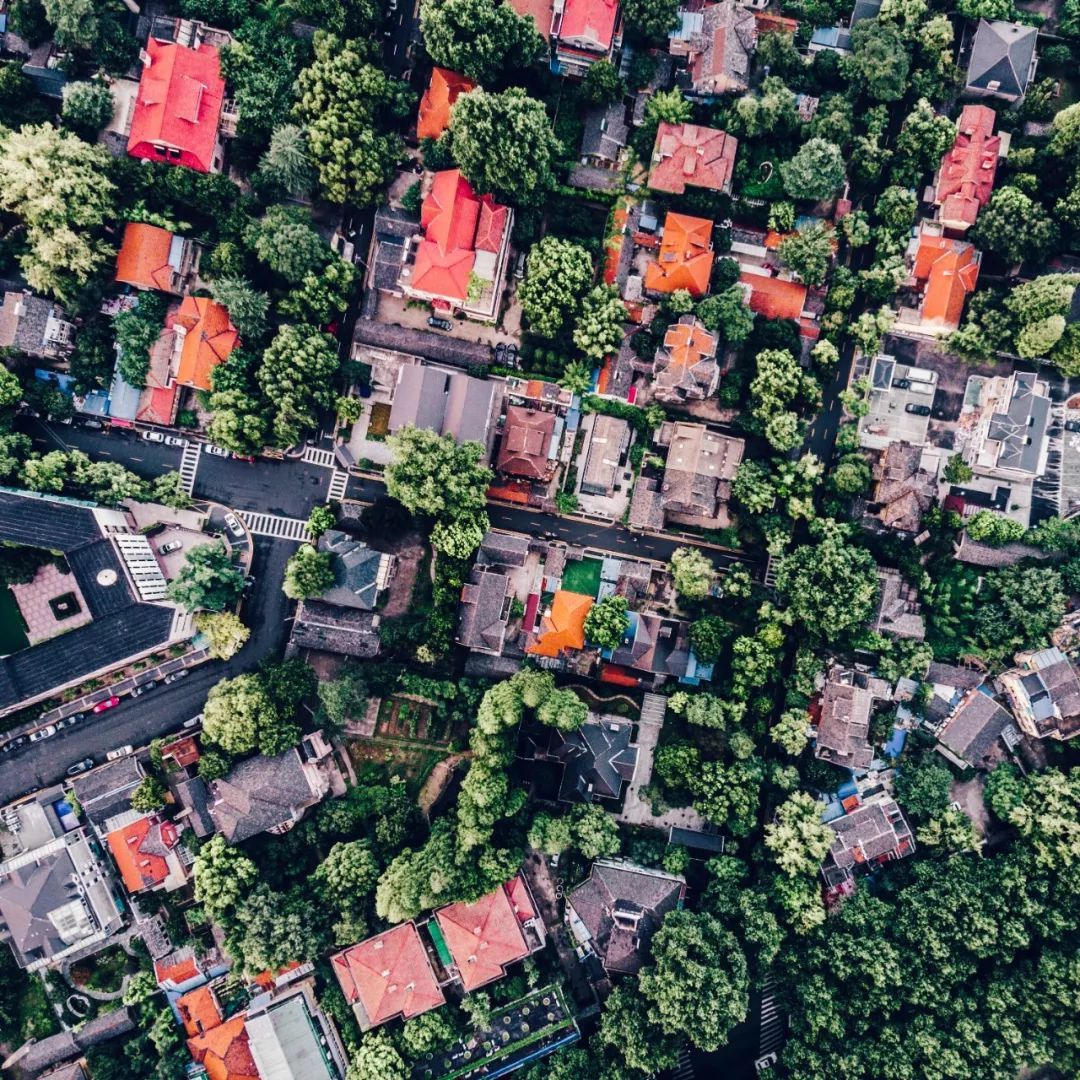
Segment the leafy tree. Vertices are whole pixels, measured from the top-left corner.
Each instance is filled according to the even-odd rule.
[[[427,429],[406,427],[387,440],[394,456],[385,473],[388,494],[412,513],[448,521],[479,515],[486,507],[486,492],[492,478],[491,471],[481,464],[484,453],[483,446],[474,442],[456,443],[451,435],[441,436]]]
[[[267,183],[293,196],[303,195],[311,191],[316,181],[316,172],[312,159],[307,133],[298,125],[290,123],[281,125],[274,130],[268,147],[259,162],[258,173]]]
[[[834,490],[843,495],[856,495],[865,491],[869,486],[872,476],[870,466],[861,453],[851,453],[843,456],[837,463],[829,477],[830,483]]]
[[[222,835],[213,835],[200,849],[193,867],[195,900],[205,906],[209,915],[214,918],[226,917],[234,911],[258,880],[258,872],[254,863],[237,849],[230,847]]]
[[[746,298],[740,286],[732,285],[725,289],[699,301],[695,309],[695,315],[709,331],[718,334],[723,342],[733,347],[737,347],[743,344],[753,330],[755,317],[746,302]]]
[[[902,97],[907,89],[910,59],[902,37],[896,27],[879,19],[868,19],[858,22],[851,30],[852,55],[843,59],[842,68],[851,81],[873,100],[884,102],[896,101]]]
[[[709,820],[729,830],[735,836],[747,836],[754,827],[761,783],[764,777],[764,767],[760,759],[753,757],[728,763],[713,761],[705,762],[696,776],[691,779],[695,808]]]
[[[291,962],[313,959],[328,944],[316,920],[312,920],[308,898],[297,893],[276,893],[263,884],[246,896],[236,910],[228,942],[229,954],[241,958],[244,969],[250,976],[269,969],[275,970]]]
[[[550,692],[537,710],[537,717],[541,723],[554,727],[559,731],[570,732],[577,730],[585,723],[588,717],[588,705],[570,689],[557,689]]]
[[[962,811],[950,808],[916,830],[917,841],[925,848],[940,849],[943,854],[950,855],[966,852],[980,853],[982,844],[972,820]]]
[[[973,471],[960,454],[953,454],[949,458],[943,471],[943,477],[947,483],[962,485],[968,483],[973,477]]]
[[[276,445],[289,446],[297,443],[303,430],[315,425],[315,409],[328,407],[333,400],[330,383],[338,368],[336,344],[332,338],[312,327],[283,324],[264,354],[257,376],[260,388],[276,410],[272,423],[272,432]]]
[[[518,297],[531,331],[543,337],[554,338],[580,312],[582,299],[590,287],[593,274],[592,260],[588,252],[578,244],[549,234],[544,237],[531,249],[526,264],[526,274],[518,290]]]
[[[955,126],[947,116],[937,115],[931,105],[925,98],[921,98],[906,119],[897,140],[892,175],[895,182],[902,186],[915,186],[923,174],[937,167],[946,151],[952,146],[956,136]]]
[[[1003,657],[1021,648],[1030,648],[1044,644],[1052,630],[1061,623],[1067,604],[1060,573],[1054,567],[1017,565],[1005,568],[987,576],[976,619],[976,642],[991,656]]]
[[[663,41],[669,32],[678,22],[678,0],[627,0],[623,7],[623,15],[628,32],[635,37],[648,41]]]
[[[972,540],[998,546],[1021,539],[1027,531],[1020,522],[993,511],[982,510],[972,515],[965,522],[965,530]]]
[[[142,388],[145,384],[150,361],[150,350],[156,343],[162,331],[167,305],[163,295],[145,292],[140,294],[135,306],[118,314],[114,320],[116,343],[120,350],[119,371],[124,380],[136,388]]]
[[[466,559],[473,554],[480,545],[490,525],[487,513],[481,513],[473,517],[464,517],[448,522],[437,522],[432,529],[430,536],[430,542],[435,549],[454,558]]]
[[[787,411],[774,414],[765,420],[764,436],[772,448],[782,453],[786,453],[797,448],[802,443],[804,436],[798,416],[793,412]]]
[[[303,281],[307,274],[322,270],[332,257],[331,251],[303,212],[294,207],[277,205],[269,208],[262,219],[251,224],[247,231],[247,241],[258,258],[288,282],[295,285]]]
[[[756,514],[766,513],[774,504],[776,499],[776,489],[770,478],[768,468],[757,461],[746,459],[740,465],[732,485],[732,494],[750,512]]]
[[[802,145],[794,157],[779,166],[785,192],[794,199],[815,201],[831,197],[843,182],[845,173],[844,161],[840,148],[833,143],[817,137],[810,139]]]
[[[620,842],[617,821],[596,803],[584,803],[575,807],[571,815],[571,820],[574,845],[586,859],[616,856],[620,850]]]
[[[514,87],[495,95],[480,88],[458,98],[450,112],[454,155],[461,170],[478,191],[519,206],[538,205],[555,183],[553,165],[560,152],[560,145],[553,132],[543,104],[529,97],[522,89]]]
[[[708,595],[715,573],[715,568],[707,556],[698,548],[681,547],[675,550],[672,554],[668,569],[673,578],[676,591],[684,598],[690,600],[700,600]]]
[[[548,855],[558,855],[570,848],[573,843],[573,832],[571,819],[567,816],[555,817],[541,812],[534,818],[528,834],[529,846]]]
[[[530,17],[519,15],[510,5],[493,0],[425,0],[421,7],[420,24],[426,50],[436,63],[462,73],[477,83],[489,83],[504,71],[527,69],[544,51],[544,43]]]
[[[610,61],[600,60],[590,65],[582,82],[581,91],[584,100],[594,105],[605,105],[615,102],[625,95],[626,89],[615,66]]]
[[[130,800],[132,809],[142,813],[150,813],[159,809],[165,805],[166,791],[164,784],[154,776],[146,776],[131,794]]]
[[[628,602],[624,596],[610,595],[596,602],[589,610],[584,622],[584,631],[586,639],[594,645],[602,649],[615,649],[620,645],[629,625]]]
[[[766,826],[764,842],[779,870],[790,877],[801,875],[814,875],[830,849],[834,838],[833,832],[821,819],[821,807],[811,795],[805,792],[795,792],[778,808],[774,821]]]
[[[100,30],[99,9],[91,0],[44,0],[46,17],[55,29],[57,42],[63,47],[90,49],[96,44]]]
[[[203,613],[195,617],[195,625],[199,632],[207,638],[209,654],[215,659],[228,660],[238,653],[250,637],[250,630],[243,623],[238,616],[231,612]]]
[[[203,610],[222,611],[237,600],[243,587],[244,577],[242,571],[232,564],[232,556],[223,543],[219,542],[199,545],[188,551],[181,571],[170,584],[168,590],[170,599],[191,611]]]
[[[743,135],[749,138],[756,138],[768,132],[791,131],[797,127],[799,122],[795,104],[795,95],[778,76],[771,75],[763,81],[759,94],[747,93],[735,103],[735,125]]]
[[[785,752],[793,756],[797,756],[803,752],[809,742],[807,713],[798,709],[789,709],[782,713],[778,720],[773,724],[770,730],[770,736],[773,742],[777,743]]]
[[[696,657],[704,664],[714,663],[719,657],[725,645],[730,639],[732,632],[732,626],[719,616],[704,616],[691,624],[689,632],[690,645]]]
[[[63,88],[63,94],[61,116],[64,122],[76,132],[93,138],[111,120],[114,105],[112,95],[107,86],[100,82],[69,82]]]
[[[212,297],[228,309],[230,319],[244,339],[258,340],[265,332],[269,301],[268,295],[256,289],[246,279],[223,278],[210,282],[210,289]]]
[[[615,286],[601,284],[594,287],[583,299],[573,336],[574,344],[589,358],[600,361],[618,349],[623,339],[623,329],[627,319],[626,309]]]
[[[558,385],[578,395],[584,394],[591,388],[593,368],[590,364],[582,360],[574,360],[567,365],[558,381]]]
[[[994,190],[987,206],[981,211],[972,233],[972,240],[981,247],[996,252],[1012,264],[1027,259],[1042,259],[1053,249],[1058,237],[1057,226],[1045,211],[1032,198],[1016,187],[1006,186]]]
[[[211,417],[207,432],[211,440],[216,444],[240,454],[250,454],[262,449],[266,442],[267,432],[267,422],[263,403],[245,391],[238,389],[232,389],[212,394],[209,400]]]
[[[796,273],[802,281],[811,286],[821,285],[826,280],[835,242],[833,229],[823,221],[818,221],[798,232],[786,237],[781,241],[778,254],[783,264]]]
[[[451,1045],[457,1037],[457,1033],[445,1014],[445,1010],[437,1010],[420,1015],[406,1021],[400,1032],[400,1041],[403,1048],[414,1060],[424,1055],[445,1049]]]
[[[237,141],[245,151],[256,155],[265,149],[275,130],[288,122],[294,102],[294,85],[301,63],[301,45],[291,34],[281,32],[276,20],[246,18],[248,5],[240,0],[227,1],[244,6],[243,19],[233,42],[220,50],[221,71],[234,97],[238,114]],[[211,26],[229,25],[215,18],[205,18]]]
[[[284,315],[308,322],[324,325],[345,311],[358,276],[354,265],[342,259],[334,258],[320,270],[308,272],[298,287],[291,292],[280,302],[279,307]]]
[[[335,934],[341,945],[356,940],[355,933],[358,929],[363,937],[363,915],[367,899],[373,891],[379,877],[380,867],[367,839],[335,843],[311,877],[320,900],[341,916]]]
[[[618,983],[606,1002],[601,1015],[599,1038],[604,1045],[612,1048],[625,1068],[651,1077],[675,1065],[684,1039],[680,1036],[669,1035],[656,1029],[648,1014],[648,1008],[642,996],[627,983]]]
[[[963,18],[971,20],[985,19],[990,20],[1010,20],[1014,19],[1015,9],[1013,0],[958,0],[956,7],[957,13]]]
[[[311,511],[308,521],[308,530],[313,537],[317,538],[329,530],[334,528],[337,523],[337,515],[329,505],[317,505]]]
[[[204,710],[203,734],[206,740],[215,744],[230,755],[241,755],[249,752],[257,746],[261,729],[272,727],[278,721],[278,712],[257,675],[248,673],[218,682],[209,693]]]
[[[331,552],[320,552],[310,544],[303,544],[289,560],[286,567],[282,590],[289,599],[302,600],[321,595],[334,584],[334,575]]]

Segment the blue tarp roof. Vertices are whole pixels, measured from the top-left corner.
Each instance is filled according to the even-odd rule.
[[[905,745],[908,732],[905,728],[894,727],[890,738],[883,751],[885,757],[892,759],[898,757],[903,750]]]

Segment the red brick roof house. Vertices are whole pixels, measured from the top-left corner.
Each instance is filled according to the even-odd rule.
[[[685,288],[693,297],[702,297],[707,293],[714,259],[712,240],[713,224],[711,220],[669,212],[665,218],[663,234],[656,259],[648,263],[643,287],[648,291],[668,294]]]
[[[144,66],[135,103],[127,151],[133,157],[186,166],[202,173],[221,171],[222,163],[220,129],[225,87],[220,71],[219,52],[216,47],[203,43],[194,48],[158,41],[151,36],[144,51]]]
[[[621,24],[619,0],[566,0],[564,8],[554,11],[550,35],[555,43],[555,54],[552,66],[560,75],[583,76],[590,66],[598,60],[610,59],[614,48],[621,43]]]
[[[1002,137],[993,134],[996,118],[994,110],[982,104],[969,104],[964,106],[957,124],[957,135],[954,144],[944,156],[935,181],[934,202],[939,208],[938,218],[947,230],[962,234],[974,223],[980,209],[986,206],[993,190],[998,162],[1002,154]]]
[[[676,125],[661,121],[658,129],[652,157],[652,166],[648,182],[650,188],[675,194],[683,194],[688,186],[698,187],[730,194],[738,142],[735,138],[720,130],[687,123]]]
[[[429,302],[443,311],[460,310],[473,317],[486,320],[494,317],[502,290],[513,218],[512,210],[495,202],[490,195],[478,196],[459,170],[446,170],[433,175],[421,207],[421,233],[408,242],[399,279],[399,287],[404,295]]]
[[[188,874],[177,850],[178,836],[175,824],[153,813],[107,834],[107,843],[125,886],[129,893],[161,889],[171,891],[185,884]]]
[[[139,222],[129,222],[125,227],[121,245],[118,253],[115,280],[139,289],[160,291],[178,295],[185,293],[197,269],[199,246],[189,238],[177,236],[163,228]]]
[[[396,1018],[407,1020],[444,1003],[444,996],[437,982],[416,927],[411,921],[399,925],[350,947],[332,957],[332,966],[341,988],[356,1017],[361,1029],[365,1031]]]
[[[981,254],[971,243],[942,236],[938,223],[924,221],[914,251],[910,281],[922,292],[916,318],[909,310],[902,308],[897,322],[908,323],[929,334],[942,335],[955,331],[960,325],[966,297],[975,290],[981,261]]]
[[[474,89],[476,84],[464,76],[448,69],[434,66],[429,84],[420,101],[416,133],[418,140],[426,138],[437,139],[449,126],[451,109],[458,97]]]
[[[497,471],[511,475],[539,480],[550,479],[555,467],[555,460],[548,456],[557,419],[554,413],[541,411],[511,404],[507,409],[506,420],[496,464]]]
[[[692,314],[687,314],[668,327],[661,347],[657,350],[653,367],[653,396],[659,401],[672,404],[682,404],[688,401],[705,399],[715,391],[719,381],[720,369],[716,361],[718,338],[707,330]]]

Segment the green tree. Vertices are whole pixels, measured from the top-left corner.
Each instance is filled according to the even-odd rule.
[[[451,435],[441,436],[427,429],[406,427],[387,440],[394,457],[385,472],[388,493],[411,513],[448,521],[477,516],[486,510],[486,490],[492,481],[492,472],[481,464],[484,454],[483,446],[475,442],[456,443]]]
[[[55,29],[57,43],[66,48],[78,48],[91,49],[97,42],[100,30],[100,10],[93,0],[44,0],[45,15]]]
[[[588,705],[570,689],[558,689],[550,692],[537,710],[537,718],[544,724],[565,732],[571,732],[579,729],[588,719]]]
[[[315,958],[327,945],[326,937],[317,921],[312,919],[309,899],[295,892],[275,893],[267,885],[259,885],[245,897],[234,914],[232,931],[227,941],[230,954],[241,959],[244,971],[250,976],[269,969],[274,970],[295,961],[301,962]]]
[[[371,849],[370,841],[362,839],[335,843],[310,878],[320,900],[339,915],[335,935],[339,944],[349,944],[356,939],[356,930],[361,938],[364,933],[364,910],[377,882],[380,871],[379,863]]]
[[[619,854],[621,844],[616,819],[596,803],[584,803],[575,807],[571,814],[571,821],[574,847],[587,859],[615,856]]]
[[[289,560],[286,566],[282,590],[289,599],[302,600],[318,596],[327,591],[334,583],[334,575],[331,552],[320,552],[310,544],[303,544]]]
[[[633,36],[646,41],[663,41],[669,32],[678,22],[678,0],[627,0],[623,7],[623,16],[628,32]]]
[[[648,1014],[648,1005],[636,988],[627,983],[617,983],[602,1011],[598,1038],[604,1045],[611,1048],[625,1068],[652,1077],[676,1064],[684,1039],[679,1035],[670,1035],[661,1030],[657,1030]]]
[[[339,258],[334,258],[320,270],[307,273],[298,287],[289,293],[278,305],[283,314],[306,322],[324,325],[343,313],[347,307],[358,276],[354,265]]]
[[[400,1041],[403,1049],[414,1061],[425,1055],[448,1048],[457,1038],[457,1033],[445,1014],[445,1010],[437,1010],[417,1016],[405,1022],[400,1033]]]
[[[806,712],[798,709],[790,709],[783,712],[770,729],[770,738],[787,753],[793,756],[800,755],[809,743],[809,726]]]
[[[522,206],[538,205],[555,183],[553,167],[561,149],[542,103],[528,97],[524,90],[514,87],[495,95],[480,88],[457,98],[451,112],[454,156],[461,170],[479,192],[491,194],[503,201]]]
[[[970,516],[965,522],[965,530],[972,540],[998,546],[1022,539],[1026,530],[1020,522],[993,511],[981,510]]]
[[[1017,263],[1027,259],[1042,259],[1053,249],[1058,237],[1058,228],[1042,207],[1020,189],[1012,186],[1003,186],[994,191],[987,206],[981,211],[971,236],[973,242],[1000,255],[1010,263]]]
[[[151,484],[149,494],[149,501],[175,509],[188,509],[192,503],[192,498],[185,489],[183,479],[177,471],[170,471],[157,476]]]
[[[481,513],[473,517],[463,517],[447,522],[438,522],[433,526],[430,536],[430,542],[436,550],[454,558],[468,559],[479,547],[490,525],[487,513]]]
[[[544,51],[544,43],[531,18],[517,14],[513,7],[498,0],[424,0],[421,6],[420,24],[426,50],[435,63],[459,72],[478,83],[492,82],[505,70],[526,70]]]
[[[268,147],[259,162],[258,173],[267,183],[293,196],[304,195],[311,191],[316,181],[316,173],[306,131],[296,123],[281,124],[274,130]]]
[[[695,309],[696,316],[710,332],[718,334],[723,342],[733,347],[737,347],[743,344],[753,330],[755,317],[746,302],[745,294],[740,286],[735,284],[698,302]]]
[[[973,470],[964,460],[961,454],[957,453],[950,456],[943,471],[943,479],[948,483],[962,485],[970,482],[973,477]]]
[[[284,447],[296,444],[304,430],[315,425],[315,409],[331,406],[333,399],[331,381],[338,369],[336,342],[329,336],[312,327],[283,324],[264,354],[257,375],[259,386],[276,411],[272,421],[272,432],[275,444]]]
[[[835,837],[830,827],[821,821],[821,805],[807,792],[795,792],[779,807],[773,821],[766,826],[764,842],[779,870],[790,877],[801,875],[815,875],[830,848]],[[805,729],[805,715],[802,719]]]
[[[308,274],[321,271],[332,258],[332,252],[311,224],[310,219],[303,211],[291,206],[276,205],[269,208],[263,218],[249,226],[245,237],[256,256],[272,270],[293,285],[300,284]]]
[[[207,434],[215,444],[244,455],[252,454],[262,449],[266,442],[267,434],[267,418],[264,411],[264,403],[242,389],[231,389],[211,394],[209,401],[211,416]]]
[[[778,252],[781,262],[798,275],[801,280],[812,287],[823,284],[827,276],[835,243],[834,230],[823,221],[818,221],[798,232],[790,235],[781,240]]]
[[[606,105],[617,101],[625,95],[626,89],[615,66],[610,61],[602,60],[591,63],[581,84],[582,97],[588,102],[594,105]]]
[[[589,610],[584,622],[584,631],[587,641],[602,649],[615,649],[620,645],[629,625],[628,604],[626,598],[618,595],[610,595],[596,602]]]
[[[657,126],[661,121],[677,125],[688,121],[692,114],[692,107],[679,89],[656,91],[646,103],[645,114],[645,128]],[[649,144],[650,148],[653,142],[650,138]]]
[[[545,813],[540,813],[535,816],[529,830],[528,837],[529,846],[548,855],[558,855],[570,848],[573,843],[573,830],[569,816],[555,817]]]
[[[558,381],[558,385],[574,394],[583,395],[589,390],[592,384],[593,369],[591,364],[582,360],[575,360],[568,363]],[[576,509],[576,496],[573,508]]]
[[[114,105],[112,95],[107,86],[100,82],[69,82],[63,86],[61,116],[65,124],[78,133],[93,138],[111,120]]]
[[[851,32],[852,54],[842,60],[842,68],[849,79],[871,99],[883,102],[891,102],[900,99],[907,89],[910,59],[901,35],[895,26],[877,19],[865,19],[853,26]]]
[[[166,792],[164,784],[154,776],[146,776],[131,794],[130,802],[132,809],[142,813],[151,813],[165,806]]]
[[[248,753],[258,745],[261,730],[268,730],[278,722],[279,714],[258,675],[249,673],[218,682],[210,691],[204,708],[203,733],[206,740],[215,744],[230,755],[240,755]]]
[[[689,641],[694,654],[702,663],[709,664],[714,663],[719,657],[724,647],[730,639],[733,631],[731,625],[719,616],[704,616],[691,623],[689,634]]]
[[[950,808],[916,830],[916,838],[924,848],[937,849],[943,854],[949,856],[965,852],[977,854],[981,852],[982,842],[971,819],[962,811]]]
[[[601,361],[617,350],[623,339],[627,313],[616,286],[601,284],[589,291],[583,299],[573,336],[574,344],[590,359]]]
[[[167,306],[164,296],[154,293],[145,292],[140,294],[135,305],[117,315],[114,320],[114,328],[116,343],[120,351],[119,370],[122,377],[133,387],[140,388],[144,387],[150,362],[150,351],[161,335]]]
[[[581,309],[582,299],[588,291],[593,277],[593,265],[589,253],[578,244],[549,234],[542,238],[529,252],[525,277],[518,289],[518,297],[531,331],[543,337],[553,338],[574,319]]]
[[[244,577],[242,571],[232,564],[232,556],[223,543],[219,542],[198,545],[187,552],[184,564],[176,578],[170,584],[168,590],[169,598],[190,611],[206,610],[211,611],[221,611],[236,602],[243,587]]]
[[[197,630],[206,637],[210,656],[216,659],[227,660],[236,655],[248,640],[251,631],[233,612],[220,612],[218,613],[203,613],[196,616],[195,623]]]
[[[756,514],[766,513],[774,504],[776,499],[776,489],[771,480],[768,468],[759,462],[747,459],[740,464],[732,485],[732,494],[750,512]]]
[[[316,539],[329,530],[334,528],[337,523],[337,516],[334,510],[328,505],[317,505],[311,511],[308,521],[308,531]]]
[[[245,279],[223,278],[210,282],[210,289],[212,297],[227,308],[231,320],[243,338],[253,340],[261,338],[265,332],[269,303],[267,294],[256,289]]]
[[[915,186],[926,172],[937,169],[942,157],[953,144],[956,137],[956,128],[947,116],[936,114],[931,104],[924,98],[920,98],[912,112],[908,114],[896,142],[892,176],[894,182],[902,186]]]
[[[673,578],[675,588],[679,595],[688,600],[700,600],[705,598],[708,594],[716,573],[715,568],[709,558],[698,548],[682,547],[675,550],[672,554],[668,569]]]
[[[223,836],[219,834],[213,836],[201,847],[195,860],[193,870],[195,900],[204,905],[211,918],[228,918],[254,886],[259,876],[254,863],[237,849],[230,847]]]
[[[843,182],[845,173],[844,160],[839,146],[820,138],[811,138],[802,145],[794,157],[779,166],[785,192],[794,199],[816,201],[831,197]]]
[[[856,495],[866,491],[870,484],[872,477],[870,466],[861,453],[850,453],[841,457],[829,476],[829,482],[833,489],[842,495]]]

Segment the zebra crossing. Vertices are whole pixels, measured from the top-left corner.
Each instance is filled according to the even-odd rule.
[[[343,471],[335,469],[331,477],[328,490],[328,501],[340,501],[344,496],[348,485],[349,475]]]
[[[335,462],[335,456],[333,451],[322,448],[311,446],[306,446],[301,457],[303,462],[325,468],[334,468]]]
[[[197,443],[186,441],[182,454],[178,471],[185,491],[189,496],[193,494],[194,484],[201,455],[201,446]]]
[[[694,1080],[695,1074],[690,1053],[688,1047],[684,1045],[680,1050],[677,1062],[668,1075],[674,1080]]]
[[[253,535],[302,542],[310,539],[307,522],[303,520],[263,513],[244,511],[236,511],[239,516]]]
[[[773,991],[776,983],[770,978],[763,984],[760,1012],[760,1026],[759,1055],[756,1065],[758,1071],[770,1064],[775,1063],[776,1057],[785,1042],[786,1018],[777,1005]]]

